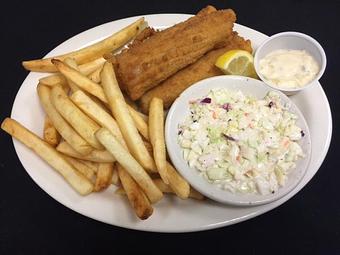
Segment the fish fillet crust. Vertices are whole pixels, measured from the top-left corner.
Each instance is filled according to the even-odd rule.
[[[169,28],[153,34],[141,42],[115,56],[115,70],[121,87],[129,96],[133,100],[137,100],[147,91],[151,89],[181,69],[195,62],[206,53],[222,44],[232,32],[233,25],[236,19],[234,11],[230,9],[217,11],[209,7],[208,11],[201,10],[199,14],[181,23]]]
[[[224,47],[209,52],[202,57],[196,62],[185,68],[179,71],[166,80],[156,87],[150,90],[141,97],[140,102],[140,107],[144,113],[148,113],[149,104],[152,98],[155,97],[161,98],[163,100],[165,108],[169,108],[174,101],[185,89],[189,87],[193,84],[199,81],[210,77],[224,74],[214,65],[218,57],[228,51],[234,49],[240,49],[245,50],[251,53],[252,51],[251,42],[239,36],[235,31],[226,43]]]

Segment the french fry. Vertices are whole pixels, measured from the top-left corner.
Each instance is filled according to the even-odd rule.
[[[148,199],[140,187],[134,180],[122,167],[118,165],[118,169],[117,167],[119,177],[121,181],[123,188],[127,196],[130,203],[136,214],[140,219],[144,220],[151,216],[153,212],[153,209]]]
[[[67,142],[63,141],[56,147],[57,151],[61,152],[61,153],[75,158],[94,162],[103,163],[111,163],[116,161],[114,157],[108,151],[104,150],[93,150],[89,153],[85,155],[83,155],[79,153],[70,146]]]
[[[121,132],[118,126],[118,125],[111,115],[105,111],[99,106],[88,96],[83,92],[82,91],[78,91],[74,93],[73,93],[70,98],[80,109],[96,122],[103,127],[107,128],[119,141],[122,145],[124,144],[125,146],[125,142]]]
[[[166,153],[164,135],[164,120],[163,101],[158,98],[153,98],[150,103],[149,114],[149,133],[150,141],[152,145],[153,149],[153,154],[156,166],[159,173],[163,181],[167,184],[169,184],[167,169],[166,160]]]
[[[47,163],[55,169],[58,173],[62,175],[65,179],[78,193],[82,195],[86,195],[92,192],[93,186],[91,182],[89,181],[81,174],[70,164],[64,159],[62,155],[46,142],[20,124],[16,121],[7,117],[2,123],[1,126],[2,129],[15,138],[31,149],[40,157]]]
[[[113,169],[113,163],[100,163],[98,167],[98,169],[95,183],[94,187],[94,191],[101,191],[105,189],[110,185],[112,181]]]
[[[116,159],[119,163],[131,176],[139,185],[144,192],[152,203],[159,201],[162,197],[162,193],[154,184],[149,176],[142,167],[130,154],[119,142],[111,133],[111,132],[103,127],[96,132],[96,136],[103,145]]]
[[[80,91],[78,91],[72,94],[71,98],[75,104],[99,124],[102,126],[107,128],[117,139],[124,149],[128,150],[127,146],[124,140],[120,130],[114,119],[107,113],[101,109],[84,93]],[[152,208],[144,193],[137,185],[123,167],[118,164],[116,164],[117,169],[112,172],[111,182],[117,186],[121,175],[123,185],[129,195],[129,200],[132,206],[135,210],[137,215],[141,218],[146,218],[150,216],[152,212]],[[97,180],[100,180],[99,170],[97,176]],[[97,191],[97,182],[96,180],[95,189]],[[120,174],[117,172],[120,171]],[[119,168],[121,170],[117,170]]]
[[[94,82],[99,84],[101,82],[100,75],[102,68],[102,66],[100,67],[90,74],[89,73],[88,78]]]
[[[82,74],[87,76],[99,68],[101,68],[106,60],[103,58],[99,58],[95,60],[78,66],[79,69]],[[57,74],[53,74],[42,78],[38,81],[41,83],[48,86],[54,86],[61,83],[66,83],[66,79],[62,74],[58,73]]]
[[[103,56],[105,54],[113,51],[121,47],[133,38],[141,31],[146,27],[146,23],[143,17],[126,27],[103,40],[91,45],[76,51],[71,52],[66,54],[54,57],[63,60],[68,57],[74,58],[78,65],[88,62]],[[46,58],[44,59],[33,60],[27,61],[23,61],[22,64],[24,68],[30,71],[43,72],[55,72],[56,70],[55,66],[51,62],[51,58]]]
[[[91,161],[80,159],[76,159],[80,162],[85,165],[89,168],[95,173],[97,173],[98,169],[99,163]]]
[[[120,181],[118,173],[118,164],[114,164],[113,172],[112,177],[111,183],[114,185],[118,186],[120,183]]]
[[[167,176],[168,174],[169,185],[175,193],[178,196],[183,199],[185,199],[189,196],[190,187],[186,180],[180,175],[179,174],[169,162],[166,162],[167,166]],[[144,142],[144,143],[146,147],[150,154],[154,154],[153,153],[152,145],[149,142],[145,141]]]
[[[54,126],[52,122],[48,116],[46,116],[45,119],[43,135],[45,141],[49,143],[50,145],[54,147],[57,146],[60,140],[60,135]]]
[[[77,64],[74,59],[69,58],[65,58],[64,63],[68,65],[70,67],[78,71],[79,71],[78,65]],[[79,88],[74,82],[69,79],[67,79],[67,82],[72,92],[72,93],[77,92],[75,91],[79,90]]]
[[[153,181],[162,192],[167,193],[171,193],[176,194],[172,188],[168,185],[165,184],[162,180],[163,179],[154,179]],[[199,200],[203,200],[204,198],[205,197],[191,187],[190,186],[190,191],[188,195],[189,198],[191,198]]]
[[[165,184],[162,180],[163,179],[157,178],[159,179],[153,179],[154,182],[157,186],[163,193],[167,193],[176,194],[171,188],[170,186]],[[190,192],[188,197],[191,198],[198,200],[203,200],[204,198],[204,196],[192,188],[190,188]],[[126,193],[124,189],[120,187],[121,188],[116,189],[115,192],[116,194],[121,195],[126,195]]]
[[[95,172],[90,168],[87,165],[83,164],[80,160],[67,156],[63,155],[63,156],[66,160],[67,161],[77,170],[82,174],[83,174],[90,182],[95,175]]]
[[[63,62],[59,60],[55,59],[50,60],[64,76],[69,80],[75,83],[78,87],[92,95],[96,97],[105,103],[107,103],[107,99],[106,98],[103,90],[101,86],[88,78],[75,69],[69,66]]]
[[[188,198],[188,197],[190,193],[190,187],[187,181],[180,175],[179,174],[170,163],[166,162],[167,170],[167,176],[169,181],[169,185],[176,195],[181,198],[184,199]]]
[[[64,91],[58,86],[54,86],[51,91],[51,99],[53,104],[57,110],[68,123],[92,146],[97,149],[101,150],[103,147],[99,142],[95,136],[95,132],[101,127],[86,115],[69,99]]]
[[[136,127],[135,128],[134,122],[130,114],[121,91],[118,85],[113,68],[111,63],[106,62],[101,73],[101,77],[102,85],[108,100],[112,112],[118,124],[129,149],[134,158],[146,169],[150,171],[155,171],[156,169],[154,162],[152,158],[146,149]]]
[[[41,84],[38,84],[37,89],[38,94],[42,105],[47,115],[50,119],[56,129],[59,133],[72,147],[78,154],[83,155],[89,154],[93,149],[93,147],[80,136],[64,119],[55,108],[50,99],[50,88]]]
[[[140,115],[138,111],[137,111],[132,107],[128,105],[127,105],[129,112],[134,122],[136,127],[139,132],[144,138],[145,140],[149,141],[149,130],[148,125],[141,115]]]

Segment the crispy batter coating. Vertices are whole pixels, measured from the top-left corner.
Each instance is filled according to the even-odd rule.
[[[185,68],[179,71],[166,80],[156,87],[150,90],[141,97],[140,101],[140,105],[143,112],[146,113],[148,112],[150,102],[153,97],[157,97],[162,99],[164,103],[164,108],[169,108],[175,99],[187,88],[193,84],[203,79],[224,74],[214,65],[218,57],[226,52],[226,51],[234,49],[241,49],[249,51],[247,52],[252,52],[251,43],[250,41],[238,36],[235,31],[223,48],[211,51],[205,55],[196,62]]]
[[[159,32],[153,33],[141,42],[135,44],[127,50],[115,56],[115,69],[120,85],[126,92],[132,100],[137,100],[147,91],[151,89],[181,69],[193,63],[209,51],[217,47],[226,40],[232,32],[232,28],[236,18],[235,13],[230,9],[217,11],[211,6],[204,9],[197,15],[185,21],[174,26]]]

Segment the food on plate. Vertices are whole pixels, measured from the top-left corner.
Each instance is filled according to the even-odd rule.
[[[101,128],[96,132],[96,136],[98,139],[104,146],[116,159],[119,163],[131,176],[139,185],[145,193],[149,199],[152,204],[160,200],[163,196],[162,192],[158,189],[152,181],[150,177],[143,168],[119,142],[107,129]]]
[[[110,185],[112,182],[112,178],[114,170],[114,166],[113,163],[101,163],[98,165],[98,169],[96,179],[94,186],[94,191],[98,191],[97,192],[105,189],[110,186]]]
[[[169,193],[176,194],[171,188],[170,186],[165,184],[162,180],[163,179],[153,179],[154,182],[160,190],[164,193]],[[204,196],[191,187],[190,190],[190,191],[188,196],[186,197],[199,200],[203,200],[204,198]],[[123,188],[119,188],[114,192],[117,194],[122,195],[126,195],[126,193]]]
[[[225,46],[219,49],[213,50],[209,52],[199,59],[198,61],[179,71],[167,79],[154,88],[150,90],[143,95],[140,100],[140,105],[143,112],[146,113],[148,112],[150,102],[153,97],[157,97],[162,99],[164,103],[164,108],[169,108],[178,96],[187,88],[193,84],[201,80],[214,76],[222,75],[224,73],[214,65],[218,57],[227,51],[234,49],[240,49],[245,50],[251,53],[252,51],[251,42],[241,37],[234,32],[229,38],[225,44]]]
[[[63,156],[50,145],[16,121],[7,117],[1,124],[1,128],[6,132],[18,140],[32,150],[47,163],[63,176],[66,181],[81,195],[86,195],[92,192],[93,188],[93,184],[88,180],[81,174],[70,164],[65,160]]]
[[[164,116],[163,103],[161,99],[157,98],[153,98],[150,104],[149,117],[148,122],[149,120],[149,132],[150,142],[152,145],[154,158],[157,169],[163,181],[167,184],[169,184],[167,169],[166,160],[165,138],[164,137]]]
[[[85,155],[80,154],[80,153],[73,148],[70,144],[65,141],[61,141],[56,148],[56,150],[66,155],[79,159],[86,160],[94,162],[103,163],[111,163],[116,161],[115,159],[108,151],[104,150],[98,150],[94,149],[89,153]]]
[[[113,117],[107,112],[104,110],[95,102],[87,95],[82,91],[78,90],[70,96],[70,99],[86,114],[92,119],[97,122],[97,124],[108,129],[121,143],[125,143],[121,132],[117,123]]]
[[[50,94],[50,88],[41,84],[38,84],[37,89],[38,95],[41,103],[45,112],[62,138],[65,139],[72,148],[75,151],[82,156],[90,153],[94,149],[86,140],[82,138],[60,114],[56,109],[54,105],[52,104]]]
[[[259,71],[265,79],[269,84],[279,88],[299,88],[304,86],[311,82],[315,78],[318,73],[320,68],[314,57],[304,50],[292,50],[280,49],[269,53],[263,58],[259,62]]]
[[[132,118],[131,117],[126,103],[115,76],[115,73],[111,64],[112,63],[107,62],[104,66],[101,75],[102,85],[113,115],[117,122],[120,128],[129,150],[135,159],[146,169],[150,171],[156,172],[156,167],[152,158],[146,149]]]
[[[96,97],[105,103],[107,103],[107,100],[103,91],[102,87],[98,84],[89,79],[88,77],[80,73],[80,72],[61,61],[56,59],[51,59],[52,62],[64,76],[75,84],[80,88],[92,95]]]
[[[143,137],[145,140],[149,141],[149,128],[147,123],[145,119],[142,114],[129,105],[127,105],[129,112],[134,122],[137,129]]]
[[[53,124],[49,117],[45,117],[44,129],[43,134],[44,140],[54,147],[57,146],[60,141],[60,135],[56,129],[53,125]]]
[[[89,79],[96,83],[100,83],[101,82],[100,78],[100,74],[102,69],[102,66],[99,67],[99,68],[94,71],[90,74],[88,76]]]
[[[95,177],[95,174],[96,172],[86,164],[85,164],[81,161],[77,159],[64,155],[63,156],[67,162],[68,161],[76,170],[82,174],[90,181]]]
[[[258,78],[254,67],[254,60],[252,54],[251,55],[248,51],[236,49],[228,51],[219,57],[216,61],[215,65],[219,68],[220,68],[223,73],[231,75],[238,75],[250,77],[254,78]]]
[[[112,179],[111,183],[114,185],[119,186],[121,184],[118,172],[118,164],[114,164],[113,172],[112,175]]]
[[[169,187],[170,185],[172,191],[179,197],[183,199],[185,199],[189,197],[190,195],[190,187],[187,181],[180,175],[178,173],[175,169],[170,163],[166,162],[167,172],[167,177],[169,181]]]
[[[183,22],[162,31],[157,31],[153,28],[147,27],[143,17],[109,37],[85,48],[50,58],[22,62],[26,70],[55,73],[39,79],[37,87],[37,91],[42,107],[46,114],[44,126],[43,140],[12,119],[5,119],[1,128],[30,148],[61,174],[72,187],[81,195],[102,191],[113,185],[117,186],[119,192],[125,194],[135,213],[141,219],[147,219],[153,212],[152,204],[157,202],[163,198],[163,193],[172,193],[181,199],[194,198],[200,200],[204,197],[192,188],[167,159],[164,135],[164,108],[168,108],[178,95],[185,89],[199,80],[222,73],[214,64],[218,56],[232,49],[252,50],[249,40],[245,40],[232,30],[236,17],[232,10],[217,10],[210,5],[200,11],[197,15]],[[135,100],[141,97],[141,107],[149,116],[140,112],[140,107]]]
[[[131,205],[134,210],[136,214],[140,219],[144,220],[151,216],[152,212],[153,214],[153,209],[147,197],[140,187],[136,182],[122,167],[118,165],[118,174],[122,184],[123,188],[122,190],[125,192]]]
[[[70,67],[74,69],[79,72],[79,69],[77,64],[74,59],[69,58],[65,58],[64,63],[68,65]],[[79,90],[79,89],[78,85],[73,82],[73,81],[66,77],[67,83],[69,87],[70,88],[72,93],[73,93]]]
[[[82,74],[86,75],[90,75],[91,73],[95,71],[103,65],[106,60],[102,57],[95,60],[78,66],[79,69]],[[41,78],[39,81],[39,82],[45,85],[52,86],[57,85],[61,83],[66,83],[66,79],[65,78],[62,74],[56,73],[58,74],[54,74]]]
[[[105,54],[113,51],[120,48],[132,39],[141,31],[146,27],[146,23],[143,17],[126,27],[103,40],[79,50],[62,55],[54,57],[58,59],[63,60],[68,57],[74,59],[78,65],[92,61],[101,57]],[[23,61],[22,64],[27,70],[39,72],[53,72],[57,71],[56,67],[51,62],[52,58],[47,58],[43,59],[33,60],[27,61]]]
[[[86,140],[93,148],[101,150],[103,147],[96,138],[95,133],[100,127],[100,126],[85,114],[72,102],[64,91],[58,86],[54,86],[51,91],[51,100],[53,104],[62,117],[78,132],[80,136]]]
[[[215,184],[222,189],[235,193],[249,193],[265,195],[275,192],[285,184],[290,172],[295,168],[297,160],[305,156],[298,142],[305,135],[302,129],[296,125],[297,117],[294,113],[290,112],[288,106],[282,105],[280,97],[276,92],[269,92],[263,99],[257,99],[251,96],[245,95],[240,91],[232,91],[221,88],[217,88],[210,91],[206,97],[190,101],[190,114],[179,127],[178,134],[178,142],[183,151],[183,157],[185,161],[210,183]]]
[[[125,92],[129,95],[132,100],[138,100],[146,91],[151,89],[181,69],[193,63],[209,51],[222,45],[232,33],[233,25],[236,19],[235,13],[230,9],[203,13],[195,16],[183,22],[171,27],[153,34],[150,37],[128,49],[124,50],[119,54],[114,57],[115,68],[120,85]]]

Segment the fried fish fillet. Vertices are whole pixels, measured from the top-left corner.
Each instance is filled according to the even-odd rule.
[[[185,21],[174,26],[156,33],[152,33],[149,37],[142,41],[135,44],[130,48],[115,56],[115,70],[121,87],[129,96],[133,100],[137,100],[147,91],[151,89],[181,69],[195,62],[206,53],[222,44],[232,32],[233,25],[236,19],[235,13],[230,9],[217,11],[212,7],[207,7],[207,10],[203,10],[197,15]]]
[[[196,62],[185,68],[179,71],[166,80],[156,87],[150,90],[141,97],[140,101],[140,105],[143,112],[146,113],[148,112],[149,104],[152,98],[155,97],[161,98],[163,100],[165,108],[169,108],[175,99],[187,88],[193,84],[197,82],[206,78],[224,74],[214,65],[218,57],[223,54],[227,51],[234,49],[240,49],[245,50],[251,53],[252,51],[251,42],[240,37],[235,31],[224,47],[216,50],[212,50],[202,57]]]

